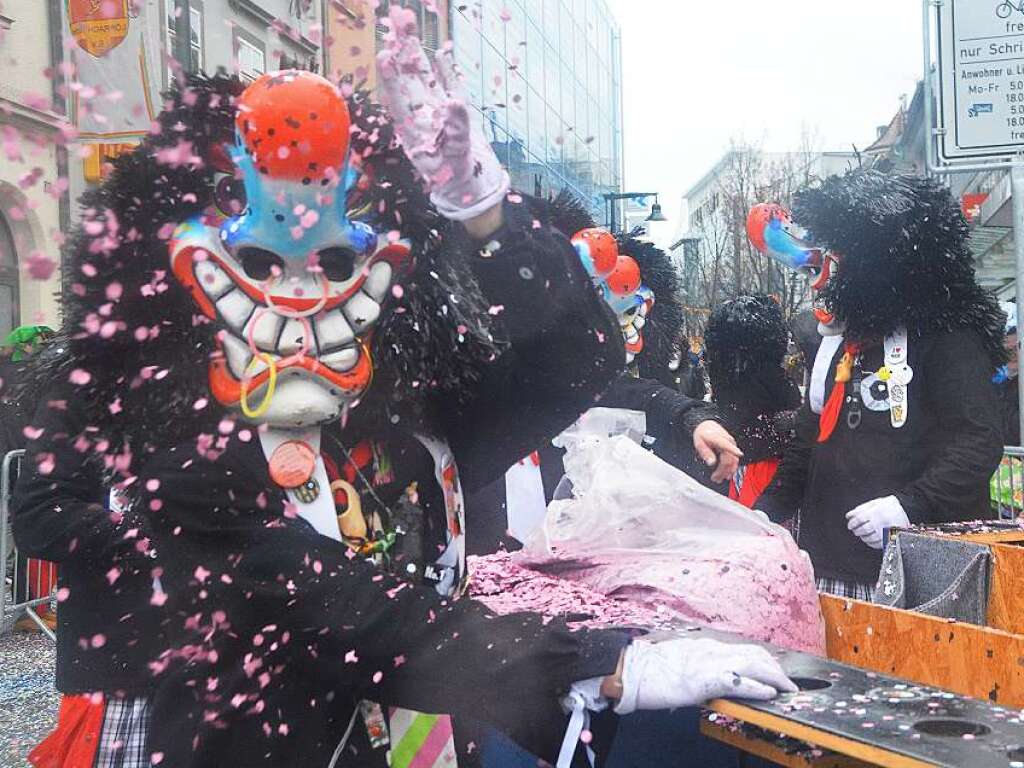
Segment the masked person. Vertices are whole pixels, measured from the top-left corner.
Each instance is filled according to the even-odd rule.
[[[778,521],[800,512],[799,545],[810,553],[822,591],[870,600],[886,531],[894,527],[985,517],[988,513],[988,481],[1001,456],[1000,416],[991,381],[991,371],[1003,362],[1002,332],[1004,317],[995,301],[976,282],[963,214],[948,192],[937,180],[856,170],[801,190],[796,196],[792,220],[778,205],[757,206],[747,221],[753,245],[790,267],[812,272],[822,340],[815,359],[805,406],[801,412],[795,442],[757,506]]]
[[[748,295],[723,302],[711,312],[705,331],[708,371],[712,387],[712,400],[719,409],[730,433],[734,435],[743,454],[740,468],[730,480],[728,493],[731,498],[753,508],[762,492],[771,483],[783,455],[793,436],[792,417],[801,403],[800,392],[787,376],[782,363],[787,350],[789,334],[778,302],[766,295]]]
[[[706,482],[720,483],[731,478],[738,468],[741,451],[721,422],[722,418],[715,406],[682,394],[675,388],[670,363],[680,354],[677,345],[684,319],[676,271],[663,250],[631,233],[616,235],[593,225],[593,220],[574,197],[563,191],[554,201],[529,200],[535,212],[570,237],[596,289],[617,317],[626,349],[626,369],[602,392],[597,406],[643,412],[651,448],[659,458]],[[547,442],[522,459],[501,478],[470,499],[470,507],[479,511],[480,521],[468,535],[471,554],[490,554],[500,548],[518,549],[533,527],[540,523],[563,475],[562,450]]]
[[[35,473],[23,489],[25,518],[70,518],[53,531],[86,580],[101,574],[117,590],[125,541],[147,537],[132,549],[149,559],[141,601],[159,611],[157,648],[145,634],[132,648],[152,657],[135,675],[152,675],[155,687],[145,695],[148,718],[130,736],[153,765],[370,765],[385,757],[354,735],[362,700],[423,711],[473,712],[553,760],[565,725],[560,698],[572,690],[593,709],[614,705],[618,711],[679,706],[723,694],[764,697],[793,688],[769,654],[761,649],[700,641],[634,642],[615,630],[575,632],[531,614],[497,617],[460,595],[465,578],[463,496],[574,419],[621,368],[622,355],[612,319],[595,295],[570,243],[523,208],[461,95],[447,54],[434,71],[413,34],[412,12],[394,7],[379,70],[387,111],[308,72],[288,71],[264,75],[233,100],[234,82],[194,78],[172,100],[155,130],[90,197],[67,263],[66,351],[50,363],[84,413],[73,440],[55,424],[29,451]],[[77,487],[74,467],[91,461],[131,499],[127,512],[114,516],[95,506],[92,489]],[[65,599],[83,625],[105,610],[103,589],[88,594],[71,585]],[[74,652],[85,660],[124,651],[70,627]],[[130,609],[116,620],[121,634],[136,620]],[[107,712],[119,695],[92,679],[107,696]]]

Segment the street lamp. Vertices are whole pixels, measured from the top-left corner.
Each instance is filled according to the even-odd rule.
[[[615,201],[622,200],[641,200],[648,197],[654,197],[655,201],[652,207],[651,213],[645,220],[649,222],[663,222],[668,220],[662,213],[662,209],[658,201],[658,193],[649,193],[622,192],[618,193],[604,193],[602,196],[607,204],[606,210],[608,226],[611,232],[615,235],[616,231]]]

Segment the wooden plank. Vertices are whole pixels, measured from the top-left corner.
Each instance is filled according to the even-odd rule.
[[[744,752],[772,762],[785,768],[868,768],[871,764],[846,755],[826,751],[816,756],[809,756],[805,754],[794,754],[769,741],[719,723],[711,722],[702,717],[700,728],[702,734]]]
[[[991,627],[1018,634],[1024,634],[1024,546],[1014,546],[1005,544],[991,544],[990,548],[993,556],[992,576],[989,599],[987,622]]]
[[[1024,531],[1020,530],[1012,531],[996,531],[972,533],[965,533],[925,531],[921,531],[915,530],[916,533],[929,534],[986,544],[1005,544],[1024,543]]]
[[[930,764],[867,744],[855,741],[765,712],[754,709],[740,703],[718,699],[709,703],[708,707],[714,711],[756,726],[783,734],[883,768],[928,768]]]
[[[1011,707],[1024,707],[1024,636],[986,627],[958,623],[908,611],[822,594],[820,600],[826,628],[827,655],[831,659],[859,667],[937,687]]]

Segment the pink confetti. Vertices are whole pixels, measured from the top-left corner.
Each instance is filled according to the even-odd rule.
[[[344,658],[345,663],[358,663],[358,657],[355,650],[349,650],[346,654]]]
[[[105,635],[101,633],[96,633],[90,640],[90,644],[93,649],[98,649],[103,647],[106,643],[106,639]]]
[[[43,453],[38,455],[37,456],[37,470],[41,475],[48,476],[54,472],[56,460],[54,453]]]
[[[37,440],[44,434],[45,430],[41,428],[37,428],[30,426],[25,426],[23,429],[23,435],[30,440]]]
[[[25,260],[25,270],[32,279],[42,281],[48,280],[53,274],[57,267],[57,262],[53,259],[41,251],[37,250],[33,250]]]
[[[70,383],[79,386],[87,385],[91,380],[91,375],[83,369],[78,368],[72,371],[69,377]]]
[[[197,566],[194,572],[194,576],[199,583],[204,583],[211,574],[211,572],[206,569],[202,565]]]
[[[56,595],[56,599],[58,603],[65,602],[69,598],[70,594],[70,589],[66,587],[62,587],[57,590]]]

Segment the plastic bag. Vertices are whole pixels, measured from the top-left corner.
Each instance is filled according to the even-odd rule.
[[[584,433],[566,442],[565,470],[572,485],[572,498],[551,502],[545,522],[516,557],[521,564],[579,582],[609,597],[637,601],[678,615],[682,619],[802,651],[824,654],[824,629],[811,564],[784,528],[767,522],[748,509],[704,487],[625,436],[607,437]]]

